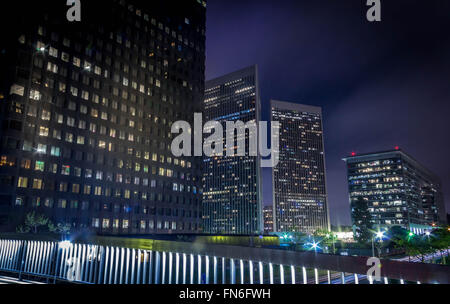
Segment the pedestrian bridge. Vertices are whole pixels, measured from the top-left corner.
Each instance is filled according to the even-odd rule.
[[[299,252],[265,248],[207,243],[208,242],[186,242],[128,238],[95,237],[83,240],[56,242],[56,241],[3,238],[0,234],[0,271],[16,275],[44,279],[48,282],[68,282],[92,284],[422,284],[449,284],[450,268],[446,266],[385,260],[381,260],[381,281],[375,281],[373,277],[367,275],[367,271],[374,265],[367,266],[368,257],[355,257],[328,255],[311,252]]]

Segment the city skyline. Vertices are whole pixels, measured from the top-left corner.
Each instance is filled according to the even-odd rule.
[[[296,1],[280,1],[275,7],[268,1],[226,2],[208,1],[206,80],[252,64],[260,64],[261,99],[263,111],[262,120],[269,120],[269,100],[274,98],[319,106],[323,108],[331,223],[349,225],[350,217],[345,164],[341,159],[355,152],[359,154],[393,149],[396,145],[407,151],[442,179],[446,210],[450,210],[450,175],[447,155],[450,149],[450,143],[444,140],[449,126],[450,105],[445,101],[450,99],[450,94],[446,88],[450,80],[448,55],[450,42],[444,29],[448,28],[449,21],[444,12],[449,11],[449,3],[435,2],[423,7],[419,2],[401,1],[383,3],[383,21],[377,24],[368,23],[364,16],[367,9],[364,1],[349,1],[344,3],[325,0],[315,4]],[[265,206],[272,203],[270,170],[265,169],[263,175],[264,179],[263,194]],[[232,47],[236,43],[240,44],[239,48]],[[239,28],[240,36],[234,35]]]
[[[450,35],[450,1],[388,0],[170,0],[18,1],[2,6],[0,60],[0,285],[77,285],[133,285],[171,302],[278,301],[281,294],[293,300],[308,285],[379,285],[407,285],[420,290],[422,285],[450,284],[450,169],[448,131],[450,127]],[[278,285],[294,286],[279,291]]]
[[[324,62],[330,62],[333,58],[348,59],[350,55],[333,52],[312,52],[316,46],[313,40],[308,40],[309,35],[304,36],[292,27],[286,28],[283,16],[288,18],[305,10],[315,12],[315,8],[309,4],[284,1],[276,10],[268,30],[284,28],[288,37],[295,35],[310,42],[305,48],[295,43],[292,45],[282,41],[277,41],[276,35],[272,35],[274,44],[267,40],[261,41],[259,36],[243,41],[242,45],[244,49],[249,47],[249,42],[254,39],[253,47],[262,43],[269,47],[275,45],[279,53],[287,56],[271,56],[272,60],[263,61],[260,75],[263,80],[271,80],[269,85],[261,85],[261,91],[270,93],[264,93],[261,98],[263,111],[262,120],[269,120],[269,113],[268,108],[270,99],[296,100],[300,103],[321,106],[324,110],[325,140],[327,148],[326,153],[329,160],[328,173],[329,197],[332,224],[350,224],[349,207],[345,184],[345,169],[341,161],[342,157],[355,153],[369,153],[373,151],[386,150],[396,146],[403,148],[438,175],[442,181],[447,208],[449,208],[447,177],[447,172],[438,160],[446,161],[446,157],[427,157],[431,155],[445,154],[445,149],[430,149],[438,143],[445,147],[446,141],[439,142],[438,137],[445,138],[445,135],[436,135],[445,132],[445,118],[449,107],[445,102],[447,96],[444,88],[448,75],[441,72],[442,68],[446,66],[447,60],[440,65],[436,63],[449,43],[445,40],[441,41],[440,36],[435,33],[429,37],[425,35],[416,37],[415,32],[408,27],[400,27],[390,34],[407,36],[398,42],[391,39],[382,44],[387,51],[401,47],[406,49],[409,44],[421,42],[438,43],[443,46],[443,50],[431,50],[427,47],[417,48],[399,61],[398,65],[393,70],[387,63],[378,67],[376,76],[386,71],[388,76],[383,78],[379,77],[374,80],[381,80],[381,84],[377,85],[372,77],[366,77],[367,83],[363,81],[357,82],[353,86],[348,83],[352,80],[347,69],[340,70],[341,65],[327,65],[326,69],[317,64],[319,72],[314,69],[302,71],[300,64],[308,64]],[[223,63],[227,63],[227,68],[234,65],[240,65],[236,70],[248,65],[259,64],[258,56],[267,56],[268,47],[249,60],[247,56],[248,52],[239,51],[242,56],[223,56],[224,60],[216,60],[212,62],[208,58],[207,69],[207,78],[219,66]],[[361,23],[361,27],[355,35],[363,41],[352,40],[352,45],[356,46],[366,41],[361,36],[366,33],[372,33],[374,39],[387,31],[383,26],[375,28],[364,20],[356,19],[352,13],[351,18],[332,31],[342,34],[344,30],[349,30],[348,25]],[[234,24],[240,20],[240,16],[251,16],[250,21],[244,18],[252,31],[268,7],[268,2],[263,1],[261,6],[254,10],[245,10],[245,15],[238,14]],[[264,206],[272,204],[271,178],[270,169],[263,169],[263,189],[262,202]],[[316,80],[324,78],[329,82],[333,82],[331,71],[338,76],[347,76],[343,86],[327,86],[325,90],[319,90],[323,85]],[[59,56],[59,50],[51,46],[38,41],[37,48],[43,53],[48,52],[49,58]],[[349,8],[347,14],[357,9],[363,9],[365,6],[335,6],[331,4],[325,8],[334,8],[345,15],[344,8]],[[42,179],[22,180],[25,187],[43,188]],[[52,137],[60,139],[61,135],[53,134],[59,130],[47,130],[46,126],[40,125],[38,130],[41,137],[49,137],[49,131],[53,131]],[[37,171],[47,170],[46,163],[21,163],[22,168],[35,167]],[[438,18],[429,24],[423,29],[427,34],[445,22]],[[215,31],[215,21],[219,28],[224,20],[221,14],[222,18],[208,18],[208,27]],[[77,92],[79,88],[70,87],[71,95],[82,94],[81,99],[91,98],[92,93],[83,91]],[[432,4],[422,13],[427,16],[446,5]],[[83,73],[93,72],[97,74],[96,70],[91,71],[91,62],[84,62],[75,63],[75,65],[83,65],[85,69]],[[11,92],[19,96],[24,94],[22,86],[11,86]],[[412,7],[402,16],[406,20],[419,12]],[[367,56],[366,61],[377,57],[373,53],[363,54],[360,49],[353,55]],[[387,23],[396,25],[400,21],[387,14],[385,18]],[[207,49],[208,54],[213,54],[215,44],[208,38]],[[365,69],[352,67],[351,71],[353,76],[364,73]],[[421,118],[429,123],[415,124],[415,120],[409,119],[410,116]],[[410,62],[419,62],[409,67],[413,72],[411,77],[404,68]],[[292,60],[292,49],[297,54],[296,48],[292,46],[297,46],[302,55]],[[219,38],[222,44],[224,36],[212,33],[206,37]],[[334,42],[330,37],[321,38],[320,42],[324,44]],[[214,16],[216,2],[212,1],[209,14]],[[40,205],[45,198],[39,198],[29,204]],[[35,65],[40,66],[41,57],[38,53],[34,59],[38,61]],[[377,92],[375,97],[368,95],[368,88]],[[301,98],[278,98],[284,95],[295,95]],[[46,68],[51,72],[59,67],[52,65]],[[34,98],[41,98],[38,91],[33,90]],[[430,73],[432,65],[437,65],[435,74]],[[414,91],[418,86],[419,94],[410,94],[409,89]],[[421,78],[421,72],[428,73],[430,77]],[[251,8],[253,3],[249,1],[242,4]],[[224,43],[221,51],[226,51],[229,44]],[[390,103],[392,96],[397,97],[398,102]],[[330,23],[336,22],[337,16],[326,21]],[[68,200],[59,203],[63,205],[73,204]],[[74,125],[72,117],[68,117],[68,124]],[[47,113],[37,113],[48,120]],[[289,67],[284,67],[288,61],[294,63]],[[336,95],[325,93],[330,90],[335,91]],[[428,90],[421,90],[425,85],[430,86]],[[184,23],[189,24],[189,18],[184,18]],[[40,81],[34,75],[32,82]],[[127,84],[131,80],[127,78],[122,81]],[[246,61],[250,62],[244,66],[239,63]],[[97,46],[87,46],[91,51]],[[425,106],[423,100],[431,99]],[[69,168],[71,174],[72,169],[76,171],[81,168]],[[341,117],[348,117],[343,124]],[[12,121],[8,128],[15,128]],[[294,9],[292,14],[288,12],[288,8]],[[11,159],[5,158],[4,162],[9,163]],[[281,77],[271,78],[279,73]],[[434,81],[437,76],[442,81]],[[278,79],[283,79],[281,87]],[[35,115],[31,106],[31,116]],[[75,138],[82,142],[85,138]],[[423,143],[413,146],[413,142]],[[410,103],[418,106],[411,108]],[[341,89],[349,94],[342,94]],[[55,85],[50,83],[44,83],[50,86]],[[76,206],[81,202],[74,201]],[[244,30],[248,29],[244,26],[240,26]],[[419,112],[415,109],[419,108],[423,111]],[[188,86],[187,81],[182,87]],[[253,35],[243,35],[249,38]],[[291,88],[297,88],[293,93]],[[39,143],[34,148],[39,149]],[[54,170],[64,172],[58,168]],[[411,40],[413,36],[418,39]],[[303,82],[310,85],[302,85]],[[297,22],[302,19],[296,18]],[[225,37],[228,33],[233,31],[227,31]],[[66,61],[67,57],[61,60]],[[348,48],[344,49],[350,52]],[[95,93],[92,98],[96,97]]]

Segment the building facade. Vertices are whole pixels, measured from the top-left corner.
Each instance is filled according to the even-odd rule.
[[[350,203],[359,199],[365,200],[368,204],[368,208],[371,214],[374,227],[382,229],[394,226],[399,226],[420,233],[440,223],[445,223],[445,206],[444,206],[440,180],[422,165],[406,153],[399,149],[390,151],[360,155],[355,154],[344,159],[347,165]]]
[[[11,29],[1,41],[1,95],[0,200],[0,229],[12,231],[22,222],[25,214],[32,211],[48,216],[54,224],[69,224],[73,230],[86,229],[106,234],[194,233],[201,231],[201,163],[192,158],[174,158],[171,152],[171,123],[180,120],[192,121],[194,112],[201,110],[204,88],[206,3],[202,1],[133,1],[113,0],[83,1],[81,22],[67,22],[66,13],[69,8],[64,1],[60,4],[45,0],[36,2],[16,1],[16,10],[11,10],[11,20],[2,20],[2,27]],[[28,9],[19,9],[21,5]]]
[[[275,232],[292,232],[313,233],[318,230],[330,230],[326,180],[326,172],[324,146],[322,116],[321,108],[293,103],[278,101],[271,101],[271,120],[280,122],[279,143],[279,150],[280,160],[278,166],[273,168],[273,219]]]
[[[264,233],[267,234],[274,232],[273,211],[273,206],[264,206],[263,211],[264,229]]]
[[[250,234],[261,233],[263,229],[261,199],[260,157],[249,156],[249,149],[247,148],[244,156],[228,157],[224,156],[205,158],[203,166],[203,220],[204,232],[208,233],[237,234]],[[258,123],[260,119],[260,106],[257,67],[253,66],[206,82],[204,109],[204,120],[209,121],[219,121],[224,127],[227,122],[235,122],[240,121],[244,123],[254,122]],[[245,137],[246,146],[249,147],[250,132],[247,130]],[[238,138],[235,132],[234,140],[236,144]],[[224,142],[226,138],[226,131],[224,131]]]

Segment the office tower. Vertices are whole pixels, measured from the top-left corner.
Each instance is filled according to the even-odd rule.
[[[321,108],[293,103],[278,101],[271,101],[271,120],[280,123],[279,143],[280,160],[278,166],[273,168],[274,226],[275,232],[299,232],[311,234],[318,230],[329,230],[329,220],[326,181],[326,172],[323,135],[322,112]]]
[[[439,223],[445,223],[445,208],[439,179],[417,161],[400,149],[390,151],[358,155],[354,154],[344,159],[347,165],[350,203],[359,199],[365,200],[372,215],[372,220],[374,227],[382,229],[394,226],[399,226],[420,233]]]
[[[273,215],[273,206],[264,206],[263,211],[264,229],[264,233],[267,234],[272,233],[274,228]]]
[[[225,156],[219,157],[205,158],[203,166],[203,219],[204,232],[208,233],[237,234],[250,234],[259,233],[263,231],[260,188],[260,157],[249,156],[249,139],[250,133],[247,129],[246,134],[246,156],[227,157],[225,151]],[[220,121],[225,128],[225,121],[234,122],[240,121],[244,123],[259,122],[260,118],[260,106],[257,67],[253,66],[206,82],[204,109],[204,121]],[[227,137],[224,130],[224,142]]]
[[[191,233],[201,231],[201,163],[191,158],[174,158],[171,152],[171,123],[178,120],[193,121],[193,113],[201,110],[204,90],[205,48],[205,2],[193,0],[183,1],[122,1],[110,0],[82,1],[81,22],[69,22],[66,18],[67,2],[43,1],[15,1],[16,8],[11,11],[11,20],[2,20],[2,28],[9,28],[1,42],[1,63],[0,82],[1,102],[0,223],[2,230],[15,230],[26,214],[32,211],[48,216],[54,224],[70,224],[73,230],[86,229],[106,234]]]

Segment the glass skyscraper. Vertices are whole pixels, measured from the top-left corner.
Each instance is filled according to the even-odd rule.
[[[321,108],[293,103],[271,100],[271,121],[280,123],[279,146],[280,160],[278,166],[273,168],[273,219],[275,232],[292,232],[313,233],[318,230],[329,230],[329,219],[326,180],[326,173],[322,118],[322,112]]]
[[[14,230],[30,210],[48,216],[53,223],[69,224],[75,230],[84,229],[107,234],[190,233],[201,232],[201,164],[193,158],[174,158],[171,152],[171,123],[180,120],[192,121],[194,112],[201,111],[204,91],[206,2],[194,0],[180,1],[170,0],[140,1],[109,0],[82,1],[81,22],[68,22],[66,1],[14,1],[9,20],[1,20],[3,30],[8,28],[0,43],[0,96],[1,100],[0,163],[0,230]]]
[[[251,156],[248,152],[250,131],[247,131],[245,136],[247,149],[245,156],[204,158],[203,167],[203,220],[204,232],[214,234],[218,233],[225,234],[250,234],[261,233],[263,229],[260,188],[260,158]],[[239,121],[244,123],[260,121],[260,106],[257,67],[253,66],[206,82],[206,86],[204,106],[204,117],[206,121],[220,121],[225,129],[226,121],[234,122]],[[224,140],[227,138],[224,130]]]
[[[349,197],[351,202],[362,199],[368,203],[368,208],[371,214],[374,227],[387,228],[394,226],[398,226],[418,232],[422,232],[435,225],[446,222],[440,179],[406,153],[399,149],[390,151],[360,155],[355,154],[344,159],[347,165],[348,173]]]

